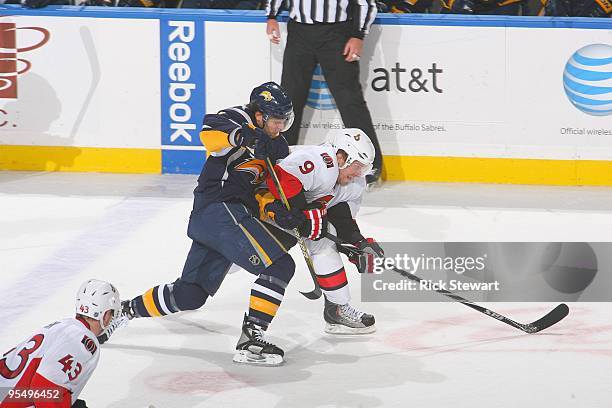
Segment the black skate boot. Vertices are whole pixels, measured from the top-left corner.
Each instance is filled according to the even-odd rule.
[[[236,352],[232,361],[239,363],[259,365],[270,366],[276,366],[283,363],[284,351],[275,345],[264,340],[264,328],[249,320],[247,315],[245,315],[243,323],[241,336],[236,346]]]
[[[141,317],[139,316],[138,316],[132,305],[132,301],[130,300],[126,300],[121,302],[121,316],[125,316],[128,320],[131,320],[136,317]]]
[[[331,302],[325,296],[324,318],[326,322],[325,332],[331,334],[368,334],[376,331],[375,323],[375,319],[373,315],[362,312],[348,304],[344,305],[339,305]]]

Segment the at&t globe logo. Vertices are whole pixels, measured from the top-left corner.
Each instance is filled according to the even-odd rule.
[[[328,110],[335,109],[336,106],[328,86],[323,75],[320,64],[315,67],[307,101],[307,106],[308,106],[314,109],[323,110]]]
[[[576,108],[587,114],[597,116],[604,116],[612,114],[612,46],[605,44],[591,44],[576,51],[566,64],[563,76],[564,89],[569,100]]]

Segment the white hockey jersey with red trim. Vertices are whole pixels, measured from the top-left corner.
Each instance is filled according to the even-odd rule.
[[[0,408],[16,408],[33,406],[31,402],[8,402],[8,394],[10,390],[24,390],[36,388],[45,389],[57,389],[62,395],[61,401],[56,400],[52,401],[47,397],[39,399],[35,407],[70,407],[76,400],[97,366],[99,359],[99,341],[83,322],[74,318],[61,320],[44,327],[30,336],[24,341],[0,357]]]
[[[333,194],[334,187],[338,179],[339,171],[335,150],[331,145],[327,144],[314,146],[301,146],[293,150],[290,155],[279,161],[275,167],[280,179],[286,194],[289,198],[298,193],[300,186],[304,190],[307,203],[324,198],[330,199]],[[294,178],[295,183],[291,184],[291,180],[286,180]]]
[[[339,203],[348,202],[353,217],[354,219],[359,211],[364,193],[367,185],[365,177],[354,177],[349,184],[343,185],[338,184],[334,187],[333,194],[333,198],[328,202],[327,207],[330,208]]]

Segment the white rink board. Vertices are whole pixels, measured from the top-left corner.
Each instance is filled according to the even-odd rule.
[[[564,91],[563,84],[563,71],[567,61],[575,51],[589,44],[606,44],[612,46],[612,30],[562,29],[534,29],[508,28],[508,94],[511,117],[519,119],[510,122],[508,141],[511,153],[524,158],[539,157],[548,151],[546,158],[553,158],[583,160],[612,160],[612,120],[612,115],[598,117],[585,114],[571,105]],[[596,135],[563,133],[563,128],[582,129],[604,128],[611,131],[609,135]],[[608,81],[603,85],[612,86],[612,81]]]
[[[215,112],[225,108],[248,103],[251,90],[262,83],[270,80],[270,46],[267,39],[264,26],[256,23],[207,21],[205,25],[206,101],[207,112]],[[238,43],[234,43],[234,38],[240,39]],[[218,38],[221,32],[224,38]],[[248,46],[244,45],[248,40]],[[276,79],[280,82],[280,78]]]
[[[7,23],[17,26],[17,49],[36,42],[36,31],[26,27],[39,27],[49,31],[50,41],[32,50],[15,53],[19,66],[9,76],[31,62],[31,67],[18,75],[19,97],[8,99],[0,94],[0,146],[8,146],[3,168],[26,170],[40,167],[40,158],[51,152],[60,158],[73,153],[62,149],[38,149],[25,159],[22,146],[128,148],[134,151],[81,151],[80,161],[62,168],[74,170],[105,168],[106,154],[151,154],[151,150],[164,150],[159,172],[198,173],[204,158],[184,152],[203,150],[197,134],[204,113],[246,103],[253,87],[265,81],[281,79],[283,50],[286,39],[286,24],[281,23],[282,45],[271,45],[266,35],[262,11],[132,10],[63,7],[35,11],[10,8],[0,22],[5,33]],[[593,116],[577,109],[564,92],[563,73],[568,59],[579,49],[600,43],[612,50],[612,27],[600,19],[563,19],[564,28],[558,28],[556,20],[525,17],[514,19],[492,16],[473,20],[460,16],[380,16],[366,40],[361,62],[361,80],[386,161],[387,178],[396,179],[424,178],[430,180],[471,181],[472,174],[432,174],[431,169],[444,169],[448,164],[431,164],[447,157],[508,159],[508,173],[493,174],[490,179],[477,181],[608,185],[606,163],[612,162],[612,116]],[[193,115],[188,115],[189,137],[173,141],[172,125],[183,126],[168,119],[169,107],[177,108],[168,97],[168,69],[173,60],[168,52],[167,22],[182,20],[199,29],[185,68],[196,88],[184,101]],[[302,143],[319,143],[330,129],[343,126],[337,111],[317,108],[306,107]],[[560,176],[545,180],[511,176],[529,165],[552,165],[548,172]],[[404,164],[418,160],[421,173],[408,174]],[[546,159],[557,163],[519,162],[513,159]],[[123,170],[121,157],[106,171]],[[139,171],[158,171],[156,166],[141,166]],[[612,64],[599,68],[612,75]],[[612,77],[602,84],[612,89]],[[0,75],[0,86],[7,78]]]
[[[564,92],[562,77],[566,62],[575,51],[587,45],[600,43],[610,44],[611,30],[534,28],[375,25],[366,40],[361,66],[365,94],[383,150],[389,155],[403,155],[602,160],[612,160],[612,116],[597,117],[585,114],[572,106]],[[318,143],[328,131],[317,127],[324,125],[342,126],[337,110],[320,110],[306,107],[303,122],[311,122],[305,135],[305,143]],[[230,48],[241,43],[245,37],[234,35],[231,25],[216,24],[207,30],[207,44],[222,41]],[[279,82],[282,70],[282,51],[286,38],[286,27],[281,24],[283,39],[281,46],[271,46],[271,79]],[[410,91],[411,70],[420,69],[428,91]],[[562,134],[562,128],[600,129],[610,133],[605,135],[588,135]],[[241,75],[233,82],[236,92],[249,87],[253,82],[251,76]],[[208,69],[219,70],[225,60],[208,60]],[[384,87],[382,68],[388,72],[388,90],[374,90]],[[428,70],[442,70],[436,74],[437,92],[433,86],[433,74]],[[255,40],[268,42],[252,28]],[[213,93],[208,102],[212,106],[218,105]],[[264,32],[265,26],[260,23],[260,31]]]
[[[132,19],[98,19],[94,18],[13,16],[3,18],[1,22],[14,22],[17,27],[41,27],[49,31],[50,40],[37,49],[17,54],[31,62],[31,69],[18,78],[18,99],[0,99],[0,108],[6,112],[4,118],[8,123],[0,129],[0,144],[13,145],[160,148],[160,93],[159,24],[158,20]],[[40,34],[20,28],[17,37],[18,46],[34,43]]]

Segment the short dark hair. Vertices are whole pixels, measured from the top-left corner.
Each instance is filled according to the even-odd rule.
[[[248,110],[252,111],[253,113],[260,112],[262,111],[257,103],[258,102],[250,102],[244,107]]]

